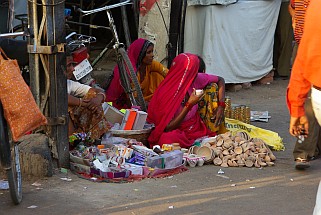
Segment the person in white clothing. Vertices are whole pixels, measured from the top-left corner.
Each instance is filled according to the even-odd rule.
[[[66,56],[67,64],[67,83],[68,103],[69,121],[68,134],[71,135],[76,132],[81,132],[90,133],[90,137],[93,139],[99,139],[104,133],[108,131],[110,127],[103,113],[102,103],[105,102],[105,93],[102,91],[80,83],[75,81],[71,80],[72,74],[74,70],[74,65],[72,56]]]

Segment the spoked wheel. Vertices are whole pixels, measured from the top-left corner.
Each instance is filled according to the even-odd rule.
[[[120,70],[120,75],[123,87],[125,91],[129,97],[132,104],[133,105],[135,105],[140,106],[141,110],[145,111],[146,113],[147,109],[146,105],[141,88],[136,75],[133,67],[125,49],[119,47],[118,52],[120,54],[119,61],[118,65]]]
[[[7,122],[6,121],[3,114],[3,108],[1,102],[0,103],[0,153],[1,163],[2,167],[6,170],[10,193],[12,200],[14,204],[18,204],[21,202],[22,198],[22,182],[20,165],[18,144],[12,143],[12,148],[9,141],[8,130]]]
[[[11,159],[12,157],[11,164],[11,168],[6,170],[8,179],[10,193],[12,200],[16,205],[20,203],[22,200],[22,181],[20,165],[19,153],[19,149],[17,144],[14,144],[14,147],[12,147],[11,152]]]

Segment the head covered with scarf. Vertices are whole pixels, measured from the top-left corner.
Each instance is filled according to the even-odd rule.
[[[169,72],[164,80],[156,90],[148,108],[148,122],[155,124],[155,128],[148,139],[151,145],[156,144],[166,127],[170,122],[173,119],[174,115],[181,104],[190,86],[193,82],[198,72],[199,66],[199,60],[197,56],[193,54],[187,53],[183,53],[175,57],[170,68]]]
[[[135,72],[137,73],[138,70],[143,60],[146,55],[147,48],[154,45],[153,44],[153,43],[148,40],[141,38],[140,38],[136,40],[129,46],[127,53],[130,60],[133,66]],[[107,101],[113,101],[118,100],[120,95],[124,93],[124,91],[120,83],[120,77],[118,65],[116,65],[113,72],[113,78],[107,90],[106,91],[106,97]]]
[[[137,71],[141,65],[145,56],[146,56],[146,52],[149,46],[154,46],[154,45],[151,41],[141,38],[140,38],[136,40],[129,46],[128,51],[128,55],[132,64],[134,68],[135,72],[137,72]]]

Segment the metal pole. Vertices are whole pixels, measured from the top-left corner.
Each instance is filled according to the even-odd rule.
[[[52,139],[57,146],[58,154],[58,165],[61,167],[69,167],[69,153],[68,130],[68,116],[67,93],[67,83],[64,68],[66,68],[66,61],[65,54],[61,52],[59,52],[48,55],[48,65],[50,73],[50,86],[49,109],[49,113],[50,117],[54,122],[51,127],[51,131],[50,135]],[[47,20],[45,28],[46,36],[46,46],[54,46],[65,43],[65,26],[64,11],[65,5],[63,1],[59,0],[45,0],[46,4],[51,5],[47,7]]]
[[[122,23],[124,31],[125,38],[126,44],[127,49],[129,47],[131,43],[130,30],[129,30],[127,14],[126,6],[121,6],[121,9]],[[120,1],[123,2],[123,0]]]
[[[29,55],[29,61],[30,79],[30,83],[31,91],[35,99],[37,105],[40,107],[40,88],[39,67],[39,55],[36,53]],[[33,45],[34,52],[36,52],[37,45],[41,45],[38,42],[38,20],[37,5],[37,1],[33,1],[28,3],[29,8],[28,19],[30,23],[29,24],[31,28],[31,34],[35,37],[31,39],[30,44]]]

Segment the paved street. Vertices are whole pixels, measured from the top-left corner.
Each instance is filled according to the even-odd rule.
[[[295,139],[288,134],[289,115],[285,103],[285,93],[288,80],[277,80],[268,85],[253,86],[249,89],[244,89],[238,92],[228,92],[227,95],[231,97],[233,103],[248,105],[253,110],[268,110],[272,118],[266,123],[262,122],[252,123],[256,126],[278,132],[285,142],[286,151],[274,152],[277,158],[275,167],[254,168],[236,167],[223,168],[224,174],[216,174],[220,168],[213,165],[208,165],[201,167],[192,168],[187,172],[164,179],[146,179],[139,182],[118,184],[114,183],[96,183],[81,179],[71,173],[67,174],[73,181],[64,181],[60,179],[66,176],[59,172],[50,178],[24,180],[23,201],[18,207],[13,205],[7,191],[0,190],[0,214],[10,215],[15,214],[31,215],[72,214],[82,215],[105,214],[128,214],[132,215],[157,214],[182,214],[249,215],[307,215],[312,214],[317,190],[321,174],[321,159],[312,161],[311,167],[305,171],[295,170],[292,154]],[[33,182],[38,182],[41,186],[32,186]],[[27,208],[31,206],[38,206],[34,208]]]

